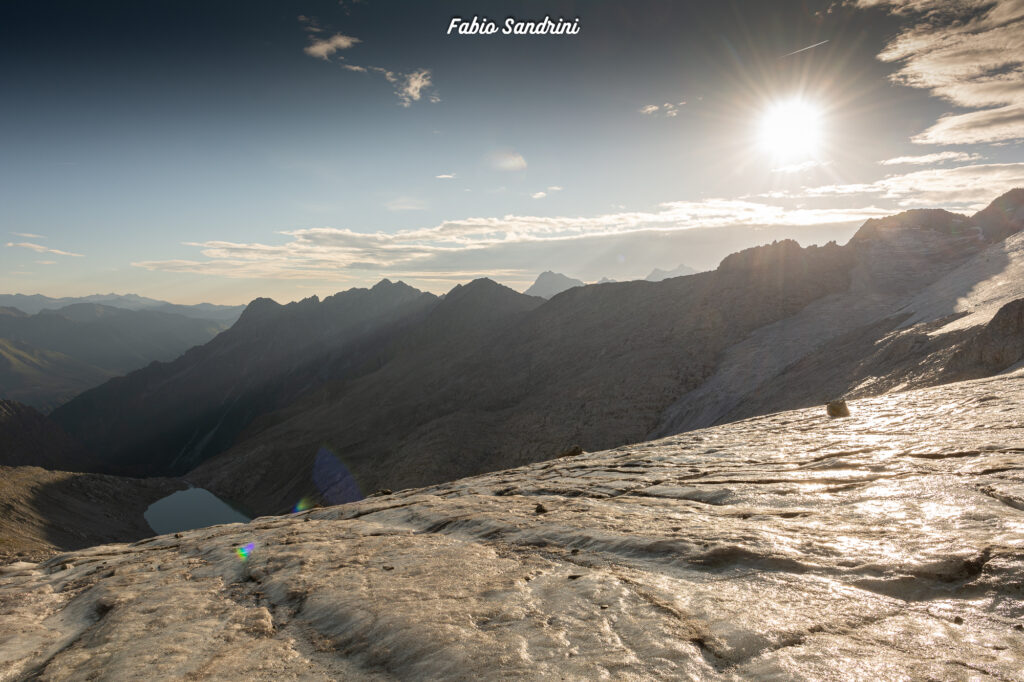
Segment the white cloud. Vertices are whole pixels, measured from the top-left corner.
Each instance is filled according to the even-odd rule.
[[[350,48],[361,41],[357,38],[340,34],[335,34],[329,38],[323,39],[313,39],[310,45],[303,49],[307,55],[329,61],[329,57],[338,51]]]
[[[644,106],[639,110],[641,114],[649,115],[657,112],[661,108],[657,105],[650,104]]]
[[[1024,139],[1024,106],[1016,105],[961,114],[943,116],[933,125],[921,133],[911,138],[913,142],[923,144],[968,144],[991,143]]]
[[[12,235],[24,238],[31,239],[45,239],[47,238],[43,235],[32,233],[14,232],[10,232]]]
[[[397,82],[396,92],[403,106],[409,107],[412,101],[419,101],[424,90],[431,87],[432,83],[430,70],[425,69],[421,69],[411,73],[402,75]],[[431,98],[432,103],[440,100],[432,98],[437,96],[436,95]]]
[[[796,192],[772,192],[771,197],[792,199],[831,196],[875,195],[884,199],[895,200],[899,206],[962,206],[975,209],[982,208],[995,197],[1024,184],[1024,163],[1008,163],[1004,164],[979,164],[947,168],[937,167],[901,174],[890,175],[871,183],[838,184],[806,187]]]
[[[382,68],[374,66],[361,66],[344,63],[340,66],[351,71],[366,73],[376,73],[384,77],[384,79],[394,87],[395,94],[398,96],[400,105],[407,108],[411,106],[413,102],[419,101],[425,96],[428,101],[432,103],[440,102],[441,98],[434,92],[427,92],[433,87],[431,71],[427,69],[420,69],[407,73]]]
[[[878,162],[881,165],[930,165],[950,161],[963,162],[980,160],[984,158],[981,154],[973,153],[947,151],[923,155],[911,156],[902,156],[883,160]]]
[[[453,173],[449,174],[440,174],[435,176],[435,178],[440,179],[453,179],[457,176]]]
[[[349,229],[324,227],[286,231],[287,240],[281,245],[211,241],[186,244],[198,248],[205,260],[188,259],[140,261],[132,265],[151,270],[204,273],[228,277],[298,279],[348,277],[354,271],[387,272],[434,271],[450,269],[457,257],[521,245],[570,243],[575,240],[618,236],[641,232],[673,232],[696,228],[739,226],[807,226],[847,224],[892,213],[881,208],[833,209],[787,208],[764,201],[713,199],[698,201],[679,201],[660,204],[656,210],[612,213],[587,217],[579,216],[544,217],[511,215],[446,221],[436,226],[390,233],[353,231]]]
[[[6,245],[7,247],[22,248],[28,249],[40,253],[47,253],[57,255],[65,256],[82,257],[82,254],[74,253],[51,248],[38,244],[27,242],[21,242],[17,243],[9,242]]]
[[[993,143],[1024,139],[1024,1],[1014,0],[857,0],[861,7],[883,6],[896,14],[912,17],[917,22],[900,31],[878,56],[880,60],[899,64],[891,80],[906,86],[925,89],[957,106],[976,110],[965,113],[949,113],[911,140],[921,144],[960,144]]]
[[[533,193],[529,196],[534,199],[539,199],[543,198],[547,196],[551,193],[562,191],[562,187],[557,185],[547,186],[546,190],[541,190]]]
[[[364,66],[340,61],[340,66],[349,71],[361,73],[376,73],[382,76],[393,86],[400,105],[407,108],[424,97],[432,104],[442,101],[436,92],[430,92],[433,84],[431,70],[422,68],[409,72],[404,72],[373,66]],[[304,50],[307,55],[326,61],[332,61],[332,55],[341,50],[346,50],[361,42],[358,38],[337,33],[328,38],[319,38],[315,35],[323,31],[315,19],[304,15],[299,15],[298,19],[304,30],[311,34],[310,43]]]
[[[498,170],[513,171],[523,170],[527,167],[527,163],[523,156],[516,152],[506,151],[492,154],[491,159],[492,166]]]

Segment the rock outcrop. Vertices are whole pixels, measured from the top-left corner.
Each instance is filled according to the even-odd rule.
[[[1024,360],[1024,297],[1005,304],[995,315],[992,320],[957,348],[944,369],[947,380],[959,380],[987,376],[1004,370]]]
[[[1024,371],[1013,374],[852,402],[850,419],[830,420],[820,407],[771,415],[608,451],[583,454],[340,506],[67,553],[40,564],[22,562],[0,568],[0,680],[165,679],[747,679],[1019,679],[1024,666],[1024,524]]]

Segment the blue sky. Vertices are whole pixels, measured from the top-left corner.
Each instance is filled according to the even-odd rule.
[[[586,280],[634,278],[682,263],[709,269],[731,250],[790,235],[804,243],[845,240],[864,219],[922,205],[971,211],[1024,180],[1024,8],[1012,1],[948,3],[926,0],[823,2],[390,2],[386,1],[65,3],[15,0],[0,6],[0,227],[0,291],[64,295],[128,291],[178,302],[244,302],[261,295],[287,300],[371,284],[384,276],[437,292],[483,274],[522,290],[541,270],[552,269]],[[576,36],[448,36],[451,16],[580,19]],[[819,129],[814,144],[802,144],[813,128]]]

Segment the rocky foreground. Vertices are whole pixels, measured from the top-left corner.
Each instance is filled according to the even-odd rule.
[[[1024,369],[1014,374],[851,402],[851,418],[829,420],[823,408],[781,413],[609,451],[590,453],[346,505],[63,554],[41,564],[17,563],[0,568],[0,680],[457,678],[633,679],[655,677],[710,679],[1024,679]]]

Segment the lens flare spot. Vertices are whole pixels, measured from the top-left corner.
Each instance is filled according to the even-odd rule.
[[[337,456],[326,447],[321,447],[318,451],[313,465],[312,476],[313,482],[320,494],[321,498],[326,505],[337,505],[360,500],[364,498],[355,478]]]
[[[234,550],[241,561],[246,561],[254,550],[254,543],[250,542],[243,546],[238,547]]]
[[[293,513],[305,511],[313,507],[313,502],[308,497],[304,497],[298,501],[293,508]]]

